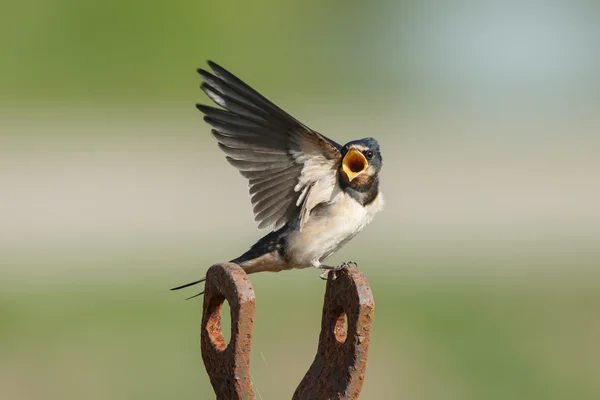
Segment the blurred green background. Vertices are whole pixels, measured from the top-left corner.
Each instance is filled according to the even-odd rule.
[[[264,233],[256,231],[244,179],[227,164],[193,104],[206,101],[195,72],[209,58],[228,68],[307,125],[341,142],[372,135],[380,141],[385,164],[381,179],[387,207],[366,230],[332,258],[332,263],[355,259],[372,285],[377,305],[363,399],[600,399],[600,115],[600,4],[590,1],[517,2],[419,1],[350,4],[342,1],[275,2],[176,1],[172,2],[35,0],[4,5],[0,20],[0,399],[193,399],[214,397],[199,354],[200,299],[184,302],[185,293],[169,293],[167,288],[200,277],[211,264],[236,257]],[[315,356],[325,286],[314,269],[251,276],[258,300],[252,356],[252,375],[258,399],[289,399]]]

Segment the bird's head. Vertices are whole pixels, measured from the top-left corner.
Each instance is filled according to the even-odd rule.
[[[342,149],[342,162],[340,168],[340,173],[346,184],[353,186],[361,186],[369,184],[376,178],[382,167],[382,158],[378,142],[372,138],[366,138],[358,140],[352,141],[346,144]]]

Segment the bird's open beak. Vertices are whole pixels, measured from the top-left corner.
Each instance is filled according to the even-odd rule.
[[[342,167],[344,172],[348,178],[350,182],[367,169],[368,165],[368,162],[361,152],[351,148],[345,156],[342,163]]]

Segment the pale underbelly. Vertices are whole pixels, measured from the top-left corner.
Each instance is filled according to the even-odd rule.
[[[346,235],[333,237],[331,235],[323,234],[312,235],[301,232],[293,237],[287,250],[287,255],[293,268],[304,268],[318,265],[342,247],[359,232],[344,234]]]
[[[286,255],[293,268],[301,268],[320,265],[324,260],[345,245],[355,236],[371,221],[373,214],[353,200],[346,197],[341,202],[330,208],[327,212],[312,216],[303,227],[301,231],[293,233],[288,239],[286,245]]]

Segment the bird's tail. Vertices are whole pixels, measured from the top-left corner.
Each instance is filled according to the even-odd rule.
[[[204,276],[202,279],[195,281],[176,287],[169,289],[172,291],[183,289],[188,287],[193,286],[200,283],[204,282],[206,279]],[[203,294],[205,292],[203,291],[202,291],[198,293],[197,294],[187,298],[186,300],[188,300],[194,298]]]
[[[240,265],[248,273],[258,272],[261,269],[257,270],[248,269],[246,262],[252,260],[276,250],[279,244],[281,236],[290,229],[288,225],[286,225],[277,231],[273,231],[267,234],[251,247],[250,249],[240,256],[228,262]],[[171,289],[173,291],[183,289],[203,282],[207,279],[204,276],[202,279],[179,286]],[[202,295],[204,291],[201,292],[186,299],[190,299]]]
[[[181,285],[170,289],[172,291],[174,291],[186,288],[202,283],[206,281],[206,277],[204,277],[200,279],[192,282]],[[230,262],[238,264],[239,263],[244,260],[243,256],[242,256],[230,261]],[[186,298],[186,300],[188,300],[199,296],[203,294],[204,294],[204,290],[190,297]]]

